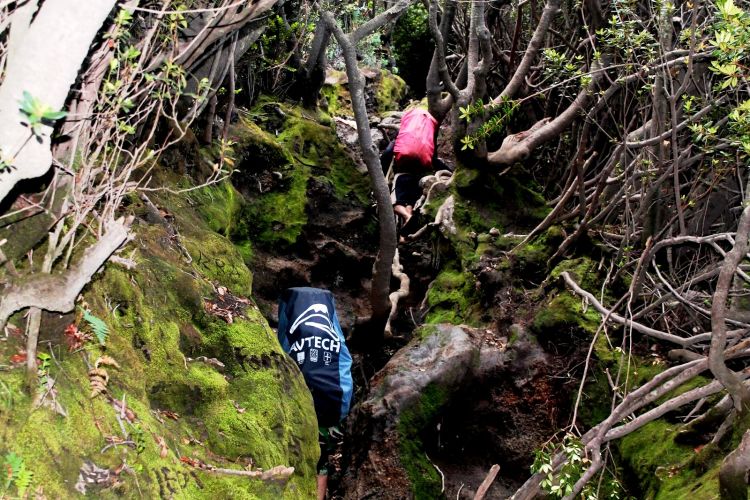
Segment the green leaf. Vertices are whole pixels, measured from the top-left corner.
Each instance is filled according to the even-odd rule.
[[[104,345],[108,336],[109,332],[108,328],[104,321],[85,310],[84,311],[83,319],[90,325],[100,344],[100,345]]]
[[[118,13],[116,20],[116,24],[123,26],[129,24],[133,17],[131,12],[125,9],[121,9]]]
[[[67,116],[67,112],[63,111],[45,111],[42,116],[42,118],[46,120],[55,121],[63,118]]]

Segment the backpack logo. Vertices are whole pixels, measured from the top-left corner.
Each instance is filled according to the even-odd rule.
[[[289,331],[290,334],[294,332],[301,324],[318,329],[324,332],[334,340],[338,341],[338,336],[334,330],[333,325],[330,319],[329,312],[327,306],[323,304],[318,303],[310,306],[295,319]]]

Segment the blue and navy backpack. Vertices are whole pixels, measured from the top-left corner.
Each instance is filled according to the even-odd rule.
[[[352,358],[345,344],[344,336],[336,314],[334,298],[331,292],[326,290],[306,287],[285,289],[279,301],[279,315],[278,338],[282,347],[298,365],[312,394],[319,426],[324,427],[336,426],[348,414],[353,391],[353,383],[351,375]]]

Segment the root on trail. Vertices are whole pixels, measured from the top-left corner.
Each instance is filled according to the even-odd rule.
[[[739,446],[726,457],[720,469],[719,476],[719,488],[721,498],[727,500],[746,499],[747,495],[748,484],[747,483],[748,471],[750,471],[750,430],[745,432]]]
[[[407,297],[409,294],[410,282],[409,276],[403,272],[403,267],[400,263],[398,250],[396,250],[392,266],[392,273],[395,278],[399,280],[400,284],[400,288],[389,295],[389,300],[391,304],[391,309],[386,323],[384,335],[385,334],[386,339],[393,338],[392,326],[392,322],[396,316],[398,311],[398,304],[401,299]]]

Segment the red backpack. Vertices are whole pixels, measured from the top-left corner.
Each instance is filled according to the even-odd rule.
[[[401,123],[394,147],[394,157],[397,172],[399,164],[404,166],[418,163],[426,169],[430,169],[435,147],[434,140],[438,122],[428,111],[422,108],[415,108],[406,112],[401,119]]]

